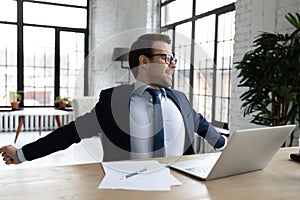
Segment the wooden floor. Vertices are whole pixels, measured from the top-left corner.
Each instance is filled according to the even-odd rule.
[[[0,170],[6,170],[18,168],[36,168],[46,166],[54,166],[67,165],[87,163],[92,163],[99,162],[99,155],[94,155],[94,151],[93,146],[99,146],[100,143],[97,138],[91,138],[93,139],[84,140],[78,144],[74,144],[67,149],[66,150],[57,152],[43,158],[37,159],[33,161],[23,163],[19,165],[5,165],[1,158],[0,163]],[[14,139],[15,135],[15,132],[0,132],[0,146],[2,146],[10,144],[15,146],[19,148],[26,144],[36,140],[40,137],[37,131],[32,132],[21,132],[16,144],[13,144]],[[42,132],[42,136],[48,135],[49,131],[47,132]]]

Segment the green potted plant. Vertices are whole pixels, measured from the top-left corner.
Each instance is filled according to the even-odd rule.
[[[22,100],[22,95],[21,97],[20,91],[14,91],[16,92],[12,92],[11,95],[11,106],[13,110],[15,110],[19,109],[19,105],[21,100]]]
[[[250,89],[241,95],[240,98],[243,102],[242,107],[244,115],[252,115],[251,123],[270,126],[281,125],[289,123],[295,123],[300,120],[298,119],[300,110],[300,35],[300,13],[293,14],[289,13],[285,17],[287,20],[295,29],[292,33],[288,34],[270,33],[266,32],[259,35],[254,42],[254,49],[246,53],[241,61],[236,63],[236,67],[239,71],[238,77],[240,78],[239,87],[246,87]]]
[[[58,107],[60,109],[65,109],[66,107],[70,107],[71,105],[71,101],[69,97],[65,97],[57,96],[55,102],[54,100],[55,107]]]

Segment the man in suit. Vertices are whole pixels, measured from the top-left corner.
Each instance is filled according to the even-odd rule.
[[[11,145],[0,148],[0,152],[6,164],[15,164],[36,159],[67,148],[74,143],[79,143],[81,139],[96,136],[100,133],[104,154],[104,161],[144,158],[160,156],[178,156],[195,153],[193,148],[194,136],[194,132],[207,140],[216,150],[226,146],[227,139],[216,131],[201,114],[196,112],[191,106],[184,93],[170,89],[177,60],[173,55],[170,49],[171,40],[167,35],[161,34],[146,34],[139,37],[132,45],[128,54],[129,66],[136,80],[134,84],[130,85],[123,85],[108,89],[102,91],[98,102],[92,110],[84,115],[77,118],[69,124],[55,130],[46,136],[36,141],[26,145],[18,149]],[[155,121],[161,121],[160,127],[157,128],[159,122]],[[157,120],[157,113],[160,113],[158,117],[161,120]]]

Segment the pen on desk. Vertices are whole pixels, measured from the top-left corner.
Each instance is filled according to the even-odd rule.
[[[139,174],[148,170],[148,168],[146,167],[137,171],[126,175],[122,177],[123,180],[127,179],[131,177]]]

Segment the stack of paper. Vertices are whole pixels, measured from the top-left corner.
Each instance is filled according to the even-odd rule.
[[[122,189],[133,190],[156,191],[170,191],[171,186],[180,185],[182,184],[170,173],[170,169],[164,165],[161,164],[157,161],[130,161],[128,162],[106,162],[102,163],[105,173],[105,175],[98,188],[101,189]],[[137,174],[125,179],[124,177],[129,174],[137,172],[143,168],[147,168],[147,170],[138,174]]]

